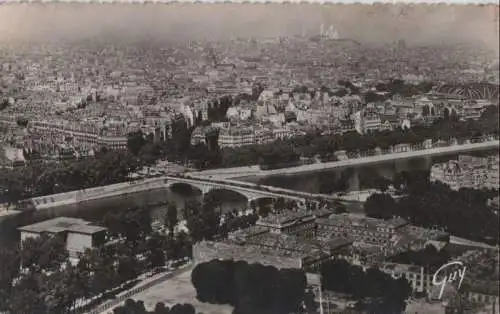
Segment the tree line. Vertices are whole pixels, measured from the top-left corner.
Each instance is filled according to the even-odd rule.
[[[113,314],[196,314],[196,311],[194,306],[190,304],[174,304],[171,308],[167,306],[162,302],[158,302],[153,310],[154,311],[147,311],[145,307],[144,302],[140,300],[136,301],[132,299],[127,299],[123,305],[113,309]],[[203,313],[198,313],[199,314]]]
[[[0,202],[14,203],[27,198],[84,189],[127,181],[129,174],[137,170],[140,165],[140,161],[131,154],[113,151],[104,151],[98,152],[95,158],[86,158],[81,160],[58,163],[40,163],[36,162],[28,163],[24,168],[9,169],[3,170],[0,174]]]
[[[431,273],[436,271],[440,267],[448,262],[451,257],[450,252],[444,248],[440,250],[437,250],[434,245],[428,245],[423,249],[415,251],[411,250],[399,253],[389,258],[389,261],[395,263],[420,266],[425,268],[427,273]]]
[[[389,275],[380,271],[375,268],[371,268],[364,270],[361,266],[352,265],[342,259],[325,262],[320,269],[322,286],[325,290],[347,294],[355,298],[358,308],[376,314],[399,314],[405,311],[407,298],[411,295],[412,290],[410,285],[404,277],[398,279],[394,279]]]
[[[75,266],[70,261],[64,238],[44,235],[37,238],[29,238],[22,242],[21,249],[4,248],[0,255],[0,310],[16,313],[66,314],[85,300],[103,300],[118,293],[136,280],[138,276],[147,272],[154,272],[164,267],[168,260],[177,260],[191,256],[191,241],[188,235],[182,231],[176,234],[162,234],[152,231],[149,215],[143,208],[133,208],[116,213],[107,213],[102,222],[110,231],[108,240],[117,239],[88,250],[78,255],[78,262]]]
[[[451,119],[439,119],[430,126],[415,126],[408,130],[397,128],[392,131],[377,131],[362,135],[353,131],[342,134],[328,135],[322,135],[320,131],[309,133],[303,136],[297,136],[289,139],[279,140],[272,143],[214,150],[205,149],[205,154],[200,153],[199,157],[205,161],[203,165],[207,168],[230,167],[284,163],[297,161],[301,157],[308,158],[319,156],[322,161],[335,160],[334,152],[343,150],[352,155],[372,151],[377,147],[384,150],[398,144],[407,144],[419,146],[427,139],[431,139],[434,143],[440,141],[448,141],[454,138],[462,141],[471,138],[480,137],[486,134],[498,134],[498,108],[489,108],[479,120],[458,121]],[[279,156],[285,156],[281,160]]]
[[[143,160],[153,162],[159,158],[164,157],[171,161],[183,163],[190,161],[199,169],[256,165],[266,165],[270,166],[282,164],[295,164],[301,157],[308,158],[319,156],[322,161],[335,160],[334,153],[339,150],[344,150],[351,155],[372,151],[377,147],[384,150],[398,144],[421,145],[425,139],[431,139],[435,142],[442,140],[447,141],[453,138],[463,140],[488,134],[498,134],[498,108],[490,105],[479,120],[458,121],[454,116],[446,115],[429,126],[416,125],[409,130],[398,128],[391,131],[377,131],[362,135],[353,131],[342,134],[328,135],[322,135],[320,131],[314,132],[288,139],[274,141],[273,143],[251,145],[233,148],[218,148],[217,143],[218,133],[207,135],[208,145],[202,144],[190,145],[190,139],[194,126],[190,128],[181,119],[172,125],[172,137],[165,142],[144,141],[144,135],[138,133],[131,136],[142,139],[136,141],[142,143],[138,148],[129,140],[129,149],[135,156],[139,155]],[[219,103],[226,104],[220,108],[227,110],[231,99],[222,98]],[[143,146],[143,153],[139,152]],[[395,86],[401,85],[396,82]]]
[[[457,191],[453,190],[448,186],[440,182],[431,183],[428,178],[428,172],[402,172],[394,181],[394,186],[398,188],[403,196],[396,202],[391,195],[384,193],[377,193],[370,196],[364,203],[365,212],[368,216],[383,219],[389,219],[395,216],[401,217],[415,225],[427,228],[439,228],[453,235],[496,245],[498,241],[498,217],[488,205],[487,199],[499,191],[485,191],[463,188]]]
[[[300,313],[304,310],[303,306],[306,295],[306,289],[307,283],[305,274],[302,270],[294,269],[277,269],[273,267],[256,264],[249,264],[243,261],[224,261],[214,260],[209,262],[198,264],[193,270],[191,277],[192,283],[196,290],[198,300],[214,304],[228,304],[234,307],[233,314],[253,314],[257,313],[266,314],[277,314]]]

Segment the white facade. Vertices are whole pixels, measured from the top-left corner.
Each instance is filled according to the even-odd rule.
[[[70,256],[75,256],[79,253],[83,252],[87,249],[94,247],[93,242],[93,235],[91,234],[76,233],[72,232],[68,232],[67,237],[67,243],[66,247],[70,254]]]
[[[83,253],[86,249],[94,247],[98,245],[104,244],[107,229],[103,227],[91,225],[90,222],[77,218],[59,217],[56,218],[25,226],[18,228],[21,234],[21,245],[27,238],[36,238],[43,234],[47,234],[51,236],[63,236],[66,242],[66,248],[71,258],[76,258],[79,253]]]
[[[436,164],[431,167],[430,178],[431,182],[438,181],[445,183],[452,189],[457,190],[461,188],[468,188],[479,189],[484,188],[499,189],[499,165],[499,155],[484,158],[460,155],[458,160],[452,160],[448,162],[440,164]]]

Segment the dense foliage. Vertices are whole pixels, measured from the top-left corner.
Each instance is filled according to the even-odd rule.
[[[76,161],[71,161],[60,163],[50,163],[46,164],[38,163],[30,163],[26,167],[10,170],[3,170],[0,173],[0,202],[14,203],[20,200],[36,196],[53,194],[111,184],[127,181],[130,173],[137,170],[139,166],[139,160],[130,154],[125,154],[121,152],[110,151],[98,153],[95,158],[88,158]]]
[[[450,253],[446,249],[438,250],[432,245],[427,245],[425,248],[417,251],[407,251],[399,253],[388,260],[395,263],[404,264],[409,264],[426,267],[427,272],[433,272],[446,263],[450,258]]]
[[[360,304],[363,307],[371,313],[390,314],[395,313],[399,314],[405,310],[406,304],[405,302],[411,293],[411,287],[406,278],[394,279],[389,275],[382,272],[377,269],[369,268],[365,272],[361,266],[350,265],[346,260],[334,260],[323,264],[321,268],[321,277],[322,285],[326,290],[348,294],[354,297]]]
[[[72,308],[81,304],[83,300],[91,298],[103,299],[108,295],[114,295],[142,274],[162,268],[168,260],[178,260],[191,256],[191,240],[184,232],[168,235],[160,234],[152,231],[149,215],[141,208],[128,208],[117,213],[107,214],[102,223],[109,228],[112,237],[122,240],[84,252],[75,266],[69,262],[64,240],[58,237],[42,236],[38,238],[28,238],[22,244],[22,250],[3,249],[0,255],[0,311],[8,309],[12,313],[64,314]],[[19,273],[19,265],[23,266],[23,271]]]
[[[406,144],[421,146],[424,140],[431,139],[435,142],[440,140],[447,141],[454,138],[460,141],[481,136],[487,134],[498,134],[498,111],[497,107],[490,107],[478,121],[471,120],[467,121],[456,121],[452,119],[441,119],[428,127],[416,126],[409,130],[397,129],[390,131],[373,132],[363,135],[353,132],[331,135],[323,135],[319,132],[315,133],[309,133],[305,135],[261,145],[253,145],[235,148],[225,148],[217,152],[212,151],[207,157],[205,165],[210,168],[223,167],[233,167],[266,164],[285,163],[298,160],[299,157],[309,158],[318,155],[322,161],[335,160],[334,152],[344,150],[351,155],[356,155],[360,153],[368,153],[377,147],[383,150],[387,149],[397,144]]]
[[[494,244],[498,244],[498,217],[487,204],[487,200],[492,192],[469,189],[463,188],[457,191],[452,190],[446,185],[439,182],[433,183],[429,182],[427,173],[402,173],[396,180],[395,186],[401,188],[404,195],[399,201],[395,202],[389,194],[374,194],[367,199],[364,206],[367,216],[386,219],[396,216],[406,219],[412,224],[428,228],[441,228],[453,235],[470,239]]]
[[[123,305],[118,307],[113,310],[113,314],[196,314],[195,308],[190,304],[176,304],[170,308],[166,306],[163,302],[158,302],[155,307],[153,311],[147,311],[143,301],[135,301],[131,299],[127,299]]]
[[[192,281],[197,293],[197,297],[200,301],[218,304],[231,304],[234,308],[234,314],[253,314],[257,313],[268,314],[286,314],[299,311],[305,298],[306,278],[303,270],[287,269],[279,270],[273,267],[243,262],[213,260],[196,266],[192,273]]]

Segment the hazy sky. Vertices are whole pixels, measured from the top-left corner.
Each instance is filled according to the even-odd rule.
[[[76,39],[93,37],[101,33],[124,34],[131,36],[150,36],[154,38],[177,39],[189,39],[200,38],[219,39],[234,36],[267,36],[300,34],[303,28],[308,34],[318,33],[321,22],[327,24],[333,23],[342,37],[347,37],[361,41],[389,41],[404,39],[410,44],[415,43],[420,44],[445,42],[482,42],[492,48],[498,49],[498,6],[481,6],[441,5],[437,6],[421,5],[408,6],[382,5],[317,5],[295,4],[288,5],[270,4],[145,4],[61,4],[14,4],[0,5],[0,40],[7,38],[37,39],[70,38]]]

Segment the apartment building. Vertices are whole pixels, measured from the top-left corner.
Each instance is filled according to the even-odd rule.
[[[252,145],[256,143],[256,137],[254,128],[252,126],[244,127],[238,127],[232,126],[228,128],[220,130],[218,141],[219,148],[230,147],[237,147],[249,145]]]
[[[380,246],[388,244],[398,231],[402,227],[408,224],[404,219],[396,218],[388,221],[372,218],[358,218],[345,213],[341,215],[332,215],[330,218],[316,219],[317,229],[317,236],[322,238],[337,237],[347,237],[357,242]]]
[[[361,134],[365,134],[372,131],[379,131],[382,127],[382,123],[380,115],[376,111],[368,110],[362,110],[364,111],[359,111],[353,115],[353,118],[356,131]]]
[[[121,121],[110,121],[106,122],[100,121],[77,121],[55,120],[36,120],[28,122],[28,131],[33,141],[39,146],[46,146],[51,143],[66,143],[78,148],[89,149],[98,146],[104,146],[110,149],[117,150],[122,150],[127,148],[127,135],[131,132],[139,129],[139,126],[130,125]]]
[[[485,111],[487,106],[492,104],[491,103],[491,102],[484,100],[474,100],[472,101],[464,102],[459,112],[460,117],[465,120],[470,119],[479,119],[484,111]]]
[[[439,181],[444,183],[454,190],[458,190],[461,188],[468,188],[479,189],[486,188],[499,189],[499,175],[498,173],[499,155],[484,157],[477,157],[462,155],[461,154],[457,160],[451,160],[447,162],[433,165],[431,168],[430,177],[431,182]]]
[[[290,213],[274,214],[268,216],[264,218],[259,219],[256,223],[257,226],[264,227],[268,229],[270,233],[277,234],[293,234],[301,237],[308,238],[312,238],[315,234],[316,224],[314,215],[310,213],[300,212],[294,212]]]

